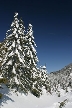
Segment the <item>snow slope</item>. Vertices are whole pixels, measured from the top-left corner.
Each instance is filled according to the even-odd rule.
[[[4,94],[4,96],[1,102],[1,99],[0,102],[0,108],[59,108],[60,103],[57,102],[61,102],[65,100],[66,99],[68,99],[68,102],[66,102],[65,108],[72,108],[72,93],[69,88],[69,92],[67,93],[65,93],[62,89],[61,91],[61,95],[59,98],[54,92],[53,95],[49,94],[48,94],[44,91],[43,95],[39,98],[37,98],[31,94],[29,92],[29,95],[27,96],[22,93],[17,93],[17,94],[13,93],[13,90],[9,90],[6,86],[2,85],[2,87],[5,89],[0,89],[0,92]],[[18,96],[16,95],[18,94]]]

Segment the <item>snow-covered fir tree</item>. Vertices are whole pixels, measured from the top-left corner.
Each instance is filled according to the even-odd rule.
[[[41,77],[43,81],[44,80],[47,78],[45,77],[48,77],[47,73],[46,66],[40,66]]]
[[[25,38],[25,43],[22,45],[26,48],[24,48],[25,58],[25,70],[24,68],[25,74],[24,72],[25,75],[23,76],[27,78],[25,78],[27,83],[26,84],[27,89],[31,89],[30,90],[32,93],[37,92],[38,92],[39,95],[41,90],[40,91],[39,87],[35,86],[38,84],[37,78],[38,74],[37,70],[38,72],[37,68],[37,64],[38,60],[36,49],[35,50],[36,45],[34,41],[33,30],[32,31],[32,26],[33,25],[29,24]]]
[[[37,69],[37,66],[38,58],[36,54],[37,54],[35,47],[37,47],[34,41],[33,30],[32,31],[32,26],[33,25],[29,24],[26,36],[26,41],[27,39],[26,44],[26,48],[27,46],[25,53],[27,58],[26,59],[27,62],[26,65],[29,66],[30,70],[32,67],[33,69]]]
[[[51,88],[48,76],[48,71],[46,70],[46,66],[40,66],[40,78],[41,76],[42,87],[46,89],[47,91],[47,92],[51,93]]]
[[[18,17],[17,19],[18,13],[15,13],[14,20],[11,25],[11,29],[7,31],[6,36],[6,45],[8,49],[7,48],[7,52],[3,60],[1,69],[2,71],[2,76],[8,78],[10,87],[13,88],[15,87],[17,90],[20,89],[25,89],[24,84],[23,85],[24,79],[22,78],[24,67],[24,52],[22,50],[21,39],[23,35],[22,33],[21,35],[22,31],[23,28],[23,33],[24,31],[23,27],[24,28],[23,26],[21,30],[21,28],[19,22]]]

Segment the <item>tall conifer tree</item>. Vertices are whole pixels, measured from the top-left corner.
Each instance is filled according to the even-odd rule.
[[[9,84],[11,88],[16,88],[17,90],[19,89],[23,89],[21,88],[25,89],[23,82],[23,79],[21,77],[23,73],[24,61],[24,52],[22,50],[21,39],[23,34],[21,34],[22,32],[20,27],[18,17],[17,19],[18,13],[15,13],[14,20],[11,25],[11,26],[10,30],[7,31],[6,36],[6,45],[8,49],[6,54],[3,60],[1,69],[2,71],[2,75],[3,77],[7,77],[9,81]],[[24,33],[24,28],[23,31]]]

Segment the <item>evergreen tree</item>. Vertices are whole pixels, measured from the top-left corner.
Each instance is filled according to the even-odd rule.
[[[25,92],[24,88],[25,89],[24,85],[23,82],[24,84],[24,79],[22,78],[23,74],[24,66],[24,51],[23,53],[22,49],[21,45],[22,47],[21,39],[23,35],[21,30],[18,18],[17,19],[18,13],[15,13],[14,20],[11,25],[11,29],[7,31],[6,36],[6,47],[8,48],[7,51],[7,52],[3,60],[1,69],[2,71],[2,76],[8,78],[9,82],[9,87],[14,88],[18,89],[17,90],[21,89],[19,90],[23,89]]]
[[[44,88],[48,91],[47,92],[51,93],[51,88],[50,83],[48,78],[48,74],[46,68],[46,66],[40,66],[40,76],[42,84],[41,84],[43,88]]]
[[[25,46],[28,48],[24,49],[27,51],[25,51],[26,57],[26,62],[27,60],[26,66],[27,64],[28,68],[33,69],[37,69],[37,65],[38,59],[36,53],[37,55],[36,48],[35,50],[36,45],[34,41],[33,30],[32,31],[32,26],[33,25],[29,24],[26,36],[26,41],[27,39],[26,44]]]
[[[25,46],[24,50],[25,54],[25,70],[24,68],[26,79],[27,77],[27,81],[28,81],[26,85],[30,90],[31,92],[37,96],[39,94],[40,95],[41,90],[39,89],[38,80],[37,80],[39,76],[38,75],[38,71],[37,66],[38,58],[36,54],[37,54],[36,49],[35,50],[36,45],[34,41],[33,30],[32,31],[32,26],[33,25],[29,24],[25,38],[26,42],[25,41]]]

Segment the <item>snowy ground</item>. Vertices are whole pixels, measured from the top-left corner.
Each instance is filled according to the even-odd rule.
[[[0,108],[59,108],[60,103],[57,102],[61,102],[65,100],[66,99],[68,99],[68,102],[66,102],[65,108],[72,108],[72,94],[70,90],[69,93],[65,93],[62,89],[61,91],[61,95],[59,98],[56,94],[50,95],[52,94],[46,94],[44,91],[44,94],[39,98],[37,98],[31,94],[30,94],[27,96],[26,96],[23,94],[18,93],[18,97],[15,93],[12,92],[14,91],[9,91],[8,87],[7,89],[5,85],[4,87],[3,85],[4,89],[0,90],[1,93],[5,93],[2,102],[1,101],[0,99]]]

